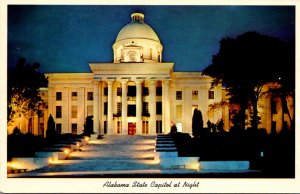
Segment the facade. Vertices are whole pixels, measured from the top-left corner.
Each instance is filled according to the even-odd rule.
[[[20,127],[22,132],[28,132],[29,128],[35,135],[45,135],[49,115],[53,115],[56,125],[56,130],[60,133],[70,133],[79,134],[83,132],[86,116],[93,116],[94,132],[101,134],[112,135],[116,134],[125,135],[135,135],[165,133],[169,133],[172,125],[176,125],[178,131],[192,134],[192,118],[194,109],[201,110],[205,127],[208,120],[213,123],[223,120],[225,131],[231,127],[230,118],[230,105],[226,105],[213,109],[211,105],[226,101],[226,92],[221,85],[211,88],[212,78],[203,75],[199,72],[173,72],[174,62],[163,62],[162,56],[163,46],[154,30],[144,22],[144,16],[141,12],[131,14],[132,21],[121,29],[112,47],[114,54],[113,63],[89,63],[91,73],[50,73],[46,75],[49,81],[48,88],[41,88],[41,95],[48,104],[48,108],[44,110],[44,115],[39,118],[35,116],[30,122],[34,123],[28,126],[28,121],[21,125],[16,119],[15,126]],[[292,126],[281,107],[280,100],[269,97],[263,97],[260,101],[260,112],[262,119],[261,127],[267,129],[269,134],[274,126],[276,131],[280,131],[285,120],[288,127]],[[272,112],[272,105],[277,108],[276,113]],[[13,126],[9,126],[9,134],[12,130]],[[293,102],[288,102],[290,106],[293,107]]]

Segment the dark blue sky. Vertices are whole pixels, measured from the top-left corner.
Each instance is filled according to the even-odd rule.
[[[218,52],[220,40],[225,37],[235,37],[247,31],[254,31],[279,38],[285,41],[295,41],[295,6],[289,6],[71,6],[49,6],[9,5],[8,10],[8,66],[13,68],[19,57],[25,57],[29,63],[40,62],[42,72],[90,72],[88,62],[112,62],[112,46],[120,29],[131,21],[130,14],[138,10],[145,14],[145,22],[151,26],[157,33],[163,45],[163,62],[175,62],[175,71],[200,71],[210,64],[212,56]]]

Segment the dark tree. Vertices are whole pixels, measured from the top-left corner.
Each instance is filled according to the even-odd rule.
[[[221,119],[217,122],[216,126],[217,124],[216,128],[217,127],[218,132],[222,132],[220,133],[224,132],[224,123],[222,119]]]
[[[247,32],[234,39],[232,38],[225,38],[220,41],[220,49],[218,54],[213,57],[211,66],[210,64],[202,73],[214,78],[212,85],[213,87],[221,83],[227,88],[231,103],[236,103],[240,105],[240,117],[245,118],[245,110],[250,106],[252,107],[251,117],[252,121],[251,122],[252,128],[258,129],[259,119],[257,105],[259,98],[263,95],[262,88],[266,83],[279,81],[277,79],[284,79],[289,76],[292,71],[295,69],[293,60],[295,53],[291,47],[275,38],[259,34],[255,32]],[[245,129],[245,119],[241,124],[241,128]]]
[[[203,120],[201,111],[197,109],[195,109],[193,114],[192,121],[192,133],[194,137],[195,138],[199,138],[201,133],[203,133]]]
[[[210,133],[212,130],[212,124],[209,119],[207,122],[207,128]]]
[[[55,122],[51,114],[50,115],[48,119],[47,126],[46,136],[47,140],[51,141],[50,142],[55,140],[55,139],[57,135],[55,127]]]
[[[84,135],[88,135],[89,136],[94,133],[93,128],[93,116],[87,116],[86,119],[84,126]]]
[[[45,105],[42,99],[39,94],[39,89],[42,87],[47,87],[48,81],[44,74],[38,71],[40,65],[37,63],[32,64],[34,65],[26,64],[25,58],[20,58],[16,66],[13,70],[8,69],[8,79],[7,96],[8,100],[7,113],[7,122],[8,124],[13,121],[14,116],[17,114],[22,114],[29,119],[34,113],[40,114],[39,109],[40,105]]]
[[[177,128],[174,122],[171,127],[170,133],[173,134],[177,133]]]

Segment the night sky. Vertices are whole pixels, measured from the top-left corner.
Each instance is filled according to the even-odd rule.
[[[25,57],[29,63],[40,62],[42,72],[90,72],[88,62],[112,62],[113,58],[112,51],[112,46],[120,29],[131,21],[130,13],[139,11],[145,14],[145,22],[151,26],[158,35],[163,46],[163,62],[175,62],[175,71],[201,71],[211,63],[212,55],[217,54],[220,40],[225,37],[235,37],[247,31],[254,31],[279,38],[284,41],[295,41],[295,6],[289,6],[165,6],[100,6],[59,6],[49,5],[45,6],[12,5],[8,7],[8,63],[9,69],[16,64],[19,57]]]

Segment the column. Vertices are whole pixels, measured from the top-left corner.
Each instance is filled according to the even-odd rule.
[[[155,80],[151,80],[150,82],[149,93],[149,110],[150,114],[149,129],[150,134],[156,134],[156,82]]]
[[[48,122],[48,118],[50,115],[51,114],[54,118],[53,111],[53,94],[54,96],[53,92],[53,88],[52,87],[48,87],[48,112],[49,116],[48,114],[47,119]]]
[[[98,82],[95,81],[93,84],[93,113],[93,128],[95,129],[93,129],[96,134],[99,130],[99,108],[98,110],[99,104],[99,91]]]
[[[127,114],[127,80],[125,81],[120,82],[122,83],[122,133],[123,135],[127,135],[128,133],[127,115]]]
[[[38,135],[39,123],[39,118],[37,114],[35,113],[34,112],[33,123],[33,133],[34,135]]]
[[[103,98],[102,95],[102,82],[100,81],[98,85],[98,89],[99,95],[97,96],[99,96],[97,109],[99,122],[99,130],[94,132],[98,133],[97,132],[99,133],[97,134],[102,134],[103,136],[104,132],[105,131],[101,130],[102,123],[101,125],[102,117],[102,108],[103,104],[102,99]]]
[[[268,135],[269,134],[271,133],[272,123],[272,112],[271,103],[272,99],[271,96],[267,95],[265,98],[266,102],[265,113],[265,117],[264,119],[266,124],[265,127],[267,131]]]
[[[107,81],[108,87],[108,104],[107,121],[107,133],[108,135],[115,134],[113,127],[113,99],[112,88],[113,82],[111,81]]]
[[[163,80],[163,127],[164,133],[169,133],[170,131],[170,108],[169,91],[169,80],[165,80],[164,82]]]
[[[142,134],[142,86],[142,82],[141,80],[137,80],[136,83],[136,134],[138,135]]]
[[[277,114],[276,129],[277,134],[281,133],[279,132],[282,131],[283,127],[284,118],[283,105],[282,100],[279,96],[277,99],[277,106],[276,104]]]

